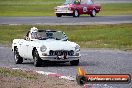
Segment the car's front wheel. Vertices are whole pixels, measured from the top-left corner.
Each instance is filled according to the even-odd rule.
[[[34,62],[34,66],[37,67],[41,66],[41,62],[42,62],[41,58],[40,58],[37,50],[34,50],[33,55]]]
[[[93,12],[89,15],[92,17],[95,17],[96,15],[96,10],[95,9],[91,11]]]
[[[14,59],[16,64],[21,64],[23,61],[23,59],[19,54],[17,46],[14,50]]]
[[[56,13],[57,18],[58,17],[62,17],[62,14]]]
[[[77,60],[70,61],[70,63],[72,66],[76,66],[79,65],[79,59]]]
[[[78,10],[75,10],[73,13],[73,17],[79,17],[80,15]]]

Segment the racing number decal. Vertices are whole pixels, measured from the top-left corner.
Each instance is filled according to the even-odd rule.
[[[88,11],[87,7],[83,7],[83,12],[87,12]]]

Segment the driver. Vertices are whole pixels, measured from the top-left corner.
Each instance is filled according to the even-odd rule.
[[[36,27],[32,27],[30,31],[29,31],[27,35],[27,39],[31,40],[32,39],[38,39],[38,29]]]
[[[75,4],[80,4],[81,1],[79,0],[75,0],[74,3]]]

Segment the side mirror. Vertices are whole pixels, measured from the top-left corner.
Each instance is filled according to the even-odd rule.
[[[28,41],[31,39],[28,37],[24,36],[24,38],[27,42]]]
[[[30,38],[28,37],[25,38],[27,39],[25,40],[30,41]]]

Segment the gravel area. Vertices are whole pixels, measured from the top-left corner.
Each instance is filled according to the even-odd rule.
[[[56,77],[51,77],[43,75],[37,74],[38,73],[33,73],[26,71],[21,72],[24,74],[28,73],[28,75],[32,75],[36,78],[32,79],[34,78],[27,78],[16,76],[9,76],[9,73],[7,77],[7,74],[6,76],[0,73],[0,88],[81,88],[81,86],[77,85],[78,84],[74,81],[71,81],[63,79],[60,79]]]

